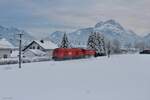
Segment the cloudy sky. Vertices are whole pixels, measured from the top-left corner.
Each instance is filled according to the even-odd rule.
[[[125,28],[130,29],[134,31],[138,34],[141,35],[145,35],[146,33],[150,33],[150,0],[0,0],[0,25],[2,25],[8,27],[12,26],[21,28],[33,33],[50,33],[57,30],[68,31],[72,31],[81,28],[93,26],[98,22],[102,20],[113,19],[114,19],[123,25]]]

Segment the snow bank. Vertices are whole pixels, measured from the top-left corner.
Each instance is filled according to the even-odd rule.
[[[150,62],[150,55],[141,55],[135,54],[137,55],[115,55],[110,58],[104,57],[88,59],[77,60],[54,62],[56,61],[52,61],[33,63],[29,63],[23,64],[22,69],[18,69],[18,65],[6,65],[0,66],[0,100],[4,100],[6,98],[13,100],[150,100],[150,71],[149,73],[150,67],[149,68]]]
[[[22,58],[22,63],[28,63],[35,62],[48,61],[53,60],[49,57],[45,56],[41,57],[37,57],[27,58]],[[20,58],[10,58],[6,59],[0,59],[0,65],[14,64],[16,64],[20,61],[17,60]]]

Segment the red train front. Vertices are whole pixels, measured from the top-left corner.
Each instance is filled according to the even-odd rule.
[[[53,59],[56,60],[61,60],[70,59],[74,59],[83,58],[91,56],[95,56],[96,53],[95,50],[89,50],[77,48],[56,48],[55,50],[54,48],[53,55]]]

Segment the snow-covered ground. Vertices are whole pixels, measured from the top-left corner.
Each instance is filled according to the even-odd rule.
[[[33,63],[23,64],[22,69],[18,69],[18,65],[0,65],[0,100],[150,100],[150,55],[140,55],[136,54],[134,55],[114,55],[109,59],[106,57],[95,58],[78,60],[62,61],[57,62],[53,61]]]

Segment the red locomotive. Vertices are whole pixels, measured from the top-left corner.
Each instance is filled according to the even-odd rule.
[[[56,48],[55,50],[54,48],[53,55],[53,59],[55,60],[59,60],[74,59],[83,58],[87,57],[94,56],[96,55],[96,51],[94,50],[89,50],[77,48]]]

